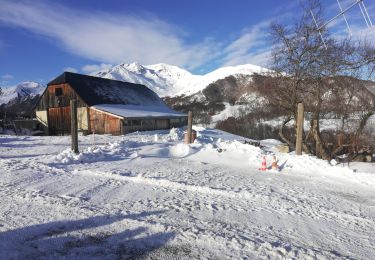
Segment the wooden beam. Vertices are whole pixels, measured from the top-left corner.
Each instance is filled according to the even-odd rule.
[[[187,142],[190,143],[192,142],[192,123],[193,115],[192,111],[189,111],[188,114],[188,121],[187,136]]]
[[[79,153],[78,146],[78,129],[77,110],[77,100],[75,99],[71,100],[70,99],[71,118],[71,138],[72,142],[71,147],[72,151],[77,154]]]
[[[303,135],[304,117],[304,106],[302,102],[300,103],[298,103],[297,112],[297,124],[296,143],[296,155],[302,155],[302,139]]]

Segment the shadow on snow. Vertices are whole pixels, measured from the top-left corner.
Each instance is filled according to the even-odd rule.
[[[174,238],[175,234],[171,232],[150,233],[146,227],[133,227],[113,234],[113,228],[101,232],[92,230],[93,229],[111,224],[126,219],[139,220],[150,215],[160,214],[166,211],[153,211],[135,214],[125,215],[103,215],[77,220],[68,220],[58,221],[28,226],[0,233],[0,259],[23,259],[61,257],[82,259],[105,258],[136,258],[148,255],[153,251],[164,246],[170,240]]]

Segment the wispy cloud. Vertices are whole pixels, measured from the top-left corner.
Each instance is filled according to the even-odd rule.
[[[90,73],[89,74],[98,72],[104,70],[109,70],[114,65],[102,63],[100,64],[89,64],[82,67],[81,70],[86,73]]]
[[[359,28],[353,27],[353,32],[354,30],[353,37],[354,39],[364,41],[372,44],[375,45],[375,26],[373,26],[368,28],[362,29],[364,28]]]
[[[10,84],[8,83],[14,79],[14,76],[10,74],[4,74],[0,76],[0,88],[5,87],[6,87]]]
[[[191,43],[191,39],[187,39],[188,35],[179,27],[164,21],[150,14],[135,16],[102,12],[91,12],[72,9],[60,4],[49,2],[48,4],[42,0],[28,1],[22,1],[0,0],[0,23],[22,28],[51,39],[62,48],[71,53],[91,60],[94,64],[89,64],[79,69],[69,67],[64,70],[77,71],[82,71],[86,73],[91,73],[111,68],[112,64],[139,62],[143,64],[151,64],[163,62],[183,67],[189,69],[198,69],[214,63],[218,66],[235,65],[250,63],[266,67],[269,61],[272,48],[269,38],[269,26],[270,22],[279,20],[286,24],[290,23],[294,16],[292,12],[298,9],[296,1],[283,5],[275,11],[274,17],[259,22],[245,28],[230,40],[226,42],[208,37]],[[362,31],[375,38],[373,30]],[[332,4],[329,8],[333,13],[334,8]],[[369,13],[374,7],[368,6]],[[343,29],[332,26],[337,31]],[[356,19],[353,23],[353,30],[357,21]],[[342,1],[343,6],[347,3]]]
[[[145,14],[141,17],[101,12],[92,13],[74,10],[58,4],[47,3],[48,5],[40,1],[27,2],[0,0],[0,21],[7,24],[23,28],[44,36],[51,38],[62,45],[62,47],[73,53],[95,61],[110,63],[132,62],[136,61],[147,64],[159,62],[164,62],[191,68],[198,66],[212,56],[212,48],[216,43],[205,40],[195,44],[189,44],[184,41],[181,29],[174,25],[165,22],[151,15]]]
[[[224,54],[223,59],[224,65],[235,65],[239,64],[250,63],[259,65],[264,66],[268,63],[271,44],[269,44],[269,39],[268,33],[269,27],[271,20],[267,20],[259,23],[243,30],[241,34],[232,42],[224,49]]]
[[[71,67],[67,67],[63,69],[63,71],[76,73],[79,71],[75,68]]]
[[[8,81],[14,79],[14,76],[10,74],[5,74],[1,76],[1,79],[5,81]]]

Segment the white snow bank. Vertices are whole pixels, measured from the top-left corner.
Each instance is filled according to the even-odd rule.
[[[169,133],[164,140],[171,141],[175,141],[182,140],[183,138],[184,133],[181,129],[177,128],[172,128],[169,132]]]
[[[167,147],[159,148],[154,149],[153,156],[160,156],[162,157],[169,156],[174,158],[187,156],[190,152],[189,146],[181,143],[175,145],[171,143],[182,139],[183,137],[183,131],[177,128],[173,128],[165,134],[160,131],[154,134],[154,138],[143,139],[134,141],[124,140],[117,142],[109,142],[104,145],[92,145],[81,150],[79,154],[75,154],[70,148],[63,151],[53,157],[51,163],[63,164],[80,163],[85,163],[99,161],[106,161],[122,159],[133,159],[138,157],[139,155],[134,148],[146,145],[151,145],[156,142],[166,143]],[[133,136],[139,134],[138,132],[132,134]]]
[[[90,146],[81,150],[80,154],[74,154],[69,148],[63,151],[53,157],[52,163],[59,164],[86,163],[100,161],[111,161],[125,159],[133,159],[137,158],[141,160],[145,158],[183,158],[191,155],[202,156],[207,160],[216,163],[242,167],[247,165],[253,167],[257,170],[260,166],[263,156],[266,156],[267,165],[270,166],[273,155],[277,157],[281,172],[288,172],[292,170],[301,173],[311,173],[318,172],[324,175],[338,176],[340,179],[345,178],[350,179],[354,171],[346,166],[338,165],[332,165],[325,161],[309,155],[296,156],[294,153],[286,154],[278,154],[275,149],[268,149],[280,143],[278,140],[269,139],[260,141],[262,145],[266,146],[265,150],[249,144],[244,144],[242,140],[228,140],[216,130],[213,136],[210,130],[204,128],[196,127],[197,133],[197,138],[195,142],[188,145],[183,143],[183,130],[175,128],[167,131],[156,133],[157,137],[157,142],[151,134],[149,139],[138,138],[136,141],[124,140],[116,142],[110,142],[104,145],[94,146]],[[150,147],[139,151],[133,148],[144,147]],[[220,154],[220,161],[218,161],[218,154]]]
[[[61,152],[53,158],[52,163],[60,163],[64,164],[73,163],[83,163],[99,161],[108,160],[113,160],[119,156],[131,158],[134,158],[138,156],[136,152],[132,152],[128,149],[131,147],[131,142],[125,143],[127,142],[112,142],[114,143],[109,143],[105,145],[96,146],[92,146],[88,147],[82,151],[78,154],[75,154],[70,148],[65,150]]]
[[[180,157],[178,158],[184,157],[190,154],[190,149],[189,145],[181,143],[180,143],[176,145],[171,147],[169,150],[169,152],[170,156],[175,158]]]

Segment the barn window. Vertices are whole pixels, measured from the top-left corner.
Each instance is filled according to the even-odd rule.
[[[62,96],[63,94],[62,88],[55,88],[55,96]]]

